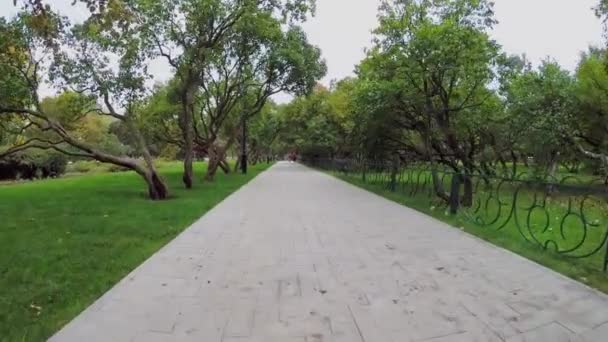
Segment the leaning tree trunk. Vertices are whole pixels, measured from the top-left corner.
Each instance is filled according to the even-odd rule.
[[[145,140],[135,122],[128,116],[125,120],[130,130],[132,135],[135,139],[137,147],[143,158],[145,163],[145,169],[137,163],[135,171],[143,177],[148,186],[149,197],[154,200],[162,200],[167,198],[168,194],[168,188],[158,173],[154,164],[154,161],[150,153]]]
[[[559,166],[558,158],[559,154],[558,153],[554,153],[551,158],[551,159],[548,171],[549,180],[554,180],[557,174],[557,173]]]
[[[208,169],[205,178],[206,181],[213,181],[218,167],[221,167],[225,173],[229,173],[229,166],[225,159],[228,151],[235,142],[237,138],[238,132],[241,130],[236,129],[225,144],[224,146],[218,146],[211,142],[210,151],[213,151],[214,157],[210,159]]]
[[[144,158],[148,159],[145,166],[138,163],[138,161],[130,158],[117,157],[99,150],[71,136],[60,126],[54,127],[54,123],[52,129],[59,134],[66,143],[82,151],[87,153],[89,157],[96,160],[104,163],[108,163],[124,167],[135,172],[140,175],[147,184],[149,197],[154,200],[160,200],[165,199],[168,195],[168,191],[167,187],[158,174],[151,162],[151,158],[148,153]]]
[[[208,162],[207,171],[205,175],[205,181],[212,182],[214,179],[215,174],[219,164],[219,158],[217,148],[213,143],[209,148],[208,157],[209,161]]]
[[[54,144],[38,147],[46,149],[52,148],[62,153],[69,155],[94,159],[100,162],[116,165],[134,171],[142,177],[148,186],[148,192],[151,199],[158,200],[163,199],[167,197],[168,191],[166,186],[154,168],[153,161],[146,144],[141,133],[129,115],[120,115],[115,112],[106,99],[107,108],[111,111],[111,115],[125,122],[131,133],[136,139],[138,149],[143,155],[145,162],[143,165],[134,159],[118,156],[108,153],[73,136],[56,120],[46,115],[46,113],[27,109],[17,109],[16,112],[21,113],[30,113],[47,124],[49,130],[51,130],[61,138],[61,143],[66,143],[80,152],[75,152],[67,151]]]
[[[219,162],[219,166],[225,174],[229,174],[231,173],[230,166],[226,159],[226,157],[224,154],[224,158]]]
[[[139,165],[135,166],[135,171],[141,176],[142,176],[146,183],[148,188],[148,194],[151,200],[165,200],[168,196],[168,191],[167,187],[161,178],[158,174],[156,170],[147,169]]]
[[[512,164],[512,178],[515,179],[516,179],[517,175],[517,168],[518,162],[519,162],[517,153],[515,151],[511,150]],[[528,158],[524,158],[525,161]]]
[[[219,146],[214,146],[210,147],[209,162],[207,172],[205,176],[205,180],[209,182],[213,182],[218,168],[221,168],[226,174],[230,172],[227,162],[225,161],[227,149],[230,147],[227,145],[223,147]]]

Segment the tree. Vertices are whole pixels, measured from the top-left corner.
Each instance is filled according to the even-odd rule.
[[[192,168],[195,137],[194,123],[196,112],[197,93],[206,81],[205,72],[223,53],[232,41],[228,38],[234,33],[235,28],[247,26],[249,20],[253,20],[254,26],[271,18],[280,19],[284,22],[295,22],[303,20],[314,7],[314,1],[308,0],[285,1],[269,0],[166,0],[150,2],[151,1],[133,1],[134,10],[142,15],[140,31],[150,46],[174,68],[178,82],[178,94],[181,107],[180,116],[180,128],[182,133],[184,157],[184,172],[183,181],[187,188],[192,187],[193,167]]]
[[[583,55],[577,69],[576,76],[577,81],[575,93],[579,102],[572,122],[574,132],[571,140],[578,151],[587,157],[598,161],[603,168],[604,173],[608,173],[608,72],[606,68],[606,50],[591,49],[588,53]]]
[[[145,65],[146,58],[133,30],[128,24],[131,13],[117,5],[106,11],[104,16],[94,18],[81,25],[70,27],[65,18],[61,18],[50,12],[46,13],[41,24],[40,17],[24,12],[10,22],[2,22],[3,39],[1,43],[8,47],[0,52],[0,68],[7,72],[0,76],[16,89],[0,96],[0,115],[20,118],[24,124],[21,130],[36,129],[49,134],[43,138],[35,137],[12,147],[4,153],[10,153],[29,148],[54,149],[73,156],[88,158],[125,167],[138,173],[147,183],[149,196],[153,199],[163,199],[167,197],[167,188],[155,168],[145,140],[135,124],[136,105],[144,94],[147,75]],[[69,125],[92,113],[110,117],[127,123],[137,142],[138,152],[142,155],[144,162],[107,152],[71,131]],[[39,85],[45,72],[51,75],[49,81],[65,89],[72,89],[83,96],[64,95],[61,99],[63,111],[57,114],[47,101],[46,109],[39,97]],[[45,35],[39,34],[39,27],[52,28],[54,32],[52,41]],[[110,59],[120,55],[118,69],[110,66]],[[54,57],[54,62],[49,68],[43,61],[49,55]],[[124,24],[118,29],[108,23],[115,20]],[[76,151],[66,150],[66,144]]]
[[[308,93],[319,78],[325,74],[326,67],[320,56],[320,50],[308,43],[305,33],[298,26],[291,26],[284,32],[279,21],[267,16],[262,18],[246,20],[246,24],[235,26],[233,34],[229,37],[217,59],[210,63],[204,70],[204,75],[197,101],[199,108],[194,127],[196,144],[209,152],[210,159],[206,180],[212,180],[217,168],[224,160],[227,152],[235,142],[243,124],[258,114],[271,96],[281,92],[291,93],[297,95]],[[218,137],[224,133],[224,144],[217,144]],[[228,129],[223,126],[229,122]]]
[[[513,79],[508,88],[507,99],[507,109],[510,113],[513,126],[516,130],[522,147],[528,155],[533,155],[540,175],[544,177],[555,177],[559,163],[565,158],[572,154],[572,148],[567,138],[571,133],[573,118],[573,111],[576,106],[574,94],[574,78],[554,61],[544,61],[538,70],[528,70]]]
[[[269,101],[262,110],[259,115],[250,119],[249,128],[250,157],[253,164],[265,159],[273,158],[281,153],[280,148],[277,144],[280,132],[283,128],[279,110],[279,106],[272,101]]]
[[[472,202],[472,188],[469,175],[478,168],[475,156],[481,151],[481,126],[477,123],[489,120],[493,112],[485,110],[495,95],[488,87],[495,78],[494,70],[499,54],[499,47],[489,37],[487,32],[494,24],[492,4],[486,1],[457,0],[453,1],[428,1],[416,2],[396,0],[383,2],[381,6],[380,25],[376,32],[375,45],[359,69],[361,78],[376,92],[370,99],[376,102],[374,112],[380,115],[381,127],[393,127],[385,137],[396,149],[411,151],[430,162],[445,164],[458,173],[464,173],[465,194],[463,202],[466,206]],[[447,199],[447,195],[437,186],[437,194]],[[388,99],[388,103],[381,105],[382,98]]]
[[[305,97],[299,97],[289,104],[278,109],[280,121],[280,141],[285,145],[282,152],[298,151],[305,158],[312,158],[349,157],[353,152],[351,135],[355,125],[351,104],[354,88],[356,83],[354,79],[346,79],[333,83],[330,89],[318,84],[312,93]]]

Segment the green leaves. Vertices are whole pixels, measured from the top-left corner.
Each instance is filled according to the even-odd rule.
[[[410,151],[425,159],[438,159],[451,165],[470,164],[473,155],[480,149],[482,131],[481,126],[495,115],[498,101],[494,92],[488,88],[496,76],[495,71],[499,55],[499,46],[490,39],[487,32],[494,22],[491,2],[480,0],[394,1],[384,1],[381,8],[380,25],[376,30],[375,45],[359,68],[359,75],[366,85],[360,96],[361,108],[370,116],[362,121],[368,130],[367,145],[376,154]]]

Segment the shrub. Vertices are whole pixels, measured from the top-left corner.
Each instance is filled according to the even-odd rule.
[[[29,179],[40,178],[57,177],[65,173],[67,164],[67,158],[62,154],[58,152],[46,150],[31,149],[17,153],[0,160],[0,179],[4,180]]]
[[[41,162],[41,170],[43,174],[43,177],[58,177],[66,172],[67,163],[67,159],[65,155],[60,153],[55,153],[51,154],[45,159]]]
[[[118,172],[124,172],[129,171],[129,169],[118,165],[110,164],[109,164],[107,168],[108,171],[113,173]]]
[[[68,163],[67,172],[70,173],[87,173],[94,169],[95,165],[90,161],[76,161]]]
[[[103,163],[93,160],[78,160],[80,161],[75,161],[69,164],[67,170],[68,173],[95,173],[116,172],[120,172],[129,171],[126,168],[119,166],[111,164]]]
[[[178,159],[178,156],[180,152],[180,148],[177,146],[171,144],[167,144],[161,151],[159,157],[159,159],[167,161],[173,161]]]

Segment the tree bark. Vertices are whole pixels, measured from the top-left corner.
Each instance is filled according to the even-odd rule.
[[[208,169],[205,178],[206,181],[213,181],[218,167],[221,167],[226,174],[230,172],[229,166],[225,159],[227,152],[230,148],[235,142],[238,134],[240,130],[237,127],[232,134],[226,142],[224,146],[218,146],[212,142],[209,148],[210,153]],[[235,169],[235,171],[239,169]]]
[[[45,129],[53,131],[62,140],[59,142],[50,142],[46,145],[36,146],[39,148],[47,149],[51,148],[65,154],[75,156],[89,158],[96,160],[103,163],[108,163],[120,166],[136,172],[137,174],[141,176],[148,186],[148,194],[151,199],[156,200],[165,199],[168,195],[168,189],[156,170],[154,165],[152,156],[149,152],[146,142],[130,114],[120,115],[115,112],[109,101],[106,93],[105,101],[110,113],[108,114],[126,123],[130,132],[136,139],[136,143],[138,150],[142,155],[144,159],[143,165],[135,159],[113,155],[87,143],[73,136],[64,128],[60,122],[41,111],[24,108],[0,108],[0,113],[19,113],[28,115],[44,121],[46,125]],[[57,145],[61,143],[65,143],[79,150],[81,152],[75,152],[66,150]]]
[[[519,161],[518,158],[517,154],[515,151],[511,150],[512,164],[512,177],[514,180],[517,176],[517,165]],[[525,157],[524,159],[526,159]]]
[[[147,184],[149,197],[154,200],[161,200],[166,198],[168,194],[167,187],[159,176],[154,167],[152,159],[149,153],[144,153],[148,150],[144,144],[142,152],[146,166],[141,165],[136,160],[129,158],[118,157],[104,152],[82,141],[71,136],[62,126],[50,118],[46,120],[52,130],[58,134],[66,143],[84,152],[88,157],[104,163],[108,163],[124,167],[133,171],[140,175]],[[138,144],[143,144],[143,139],[139,133]],[[136,128],[133,133],[137,134],[139,132]]]
[[[133,136],[135,137],[136,145],[144,160],[146,168],[141,170],[136,170],[145,180],[148,186],[149,197],[154,200],[162,200],[167,198],[168,194],[168,188],[158,173],[154,164],[154,161],[150,153],[144,138],[136,124],[131,117],[126,117],[125,120]],[[141,168],[138,164],[137,166]]]
[[[237,171],[241,168],[240,167],[241,158],[238,158],[237,156],[236,162],[233,169],[234,172],[239,172]]]
[[[231,172],[229,164],[226,160],[226,156],[224,154],[224,159],[221,160],[219,164],[219,166],[225,174],[230,174]]]
[[[168,196],[168,191],[167,187],[161,178],[155,170],[148,170],[138,165],[135,170],[139,175],[143,177],[148,187],[148,195],[150,199],[155,200],[165,200]]]
[[[191,81],[188,79],[184,85],[185,88],[182,97],[182,109],[181,128],[184,141],[184,170],[182,179],[184,184],[187,189],[191,189],[193,186],[193,177],[194,173],[193,169],[194,151],[194,139],[193,116],[193,105],[195,88]]]
[[[469,172],[465,172],[465,173],[462,179],[464,187],[464,191],[463,195],[462,202],[463,207],[471,207],[473,203],[473,184],[472,180],[471,175]]]
[[[206,175],[205,176],[205,181],[213,182],[218,168],[221,168],[227,175],[230,171],[229,167],[225,159],[227,150],[230,146],[212,146],[209,150],[209,162]]]
[[[449,202],[450,198],[449,194],[444,190],[443,184],[434,165],[432,165],[431,173],[432,177],[434,191],[437,196],[447,202]],[[456,177],[456,175],[453,176]]]

